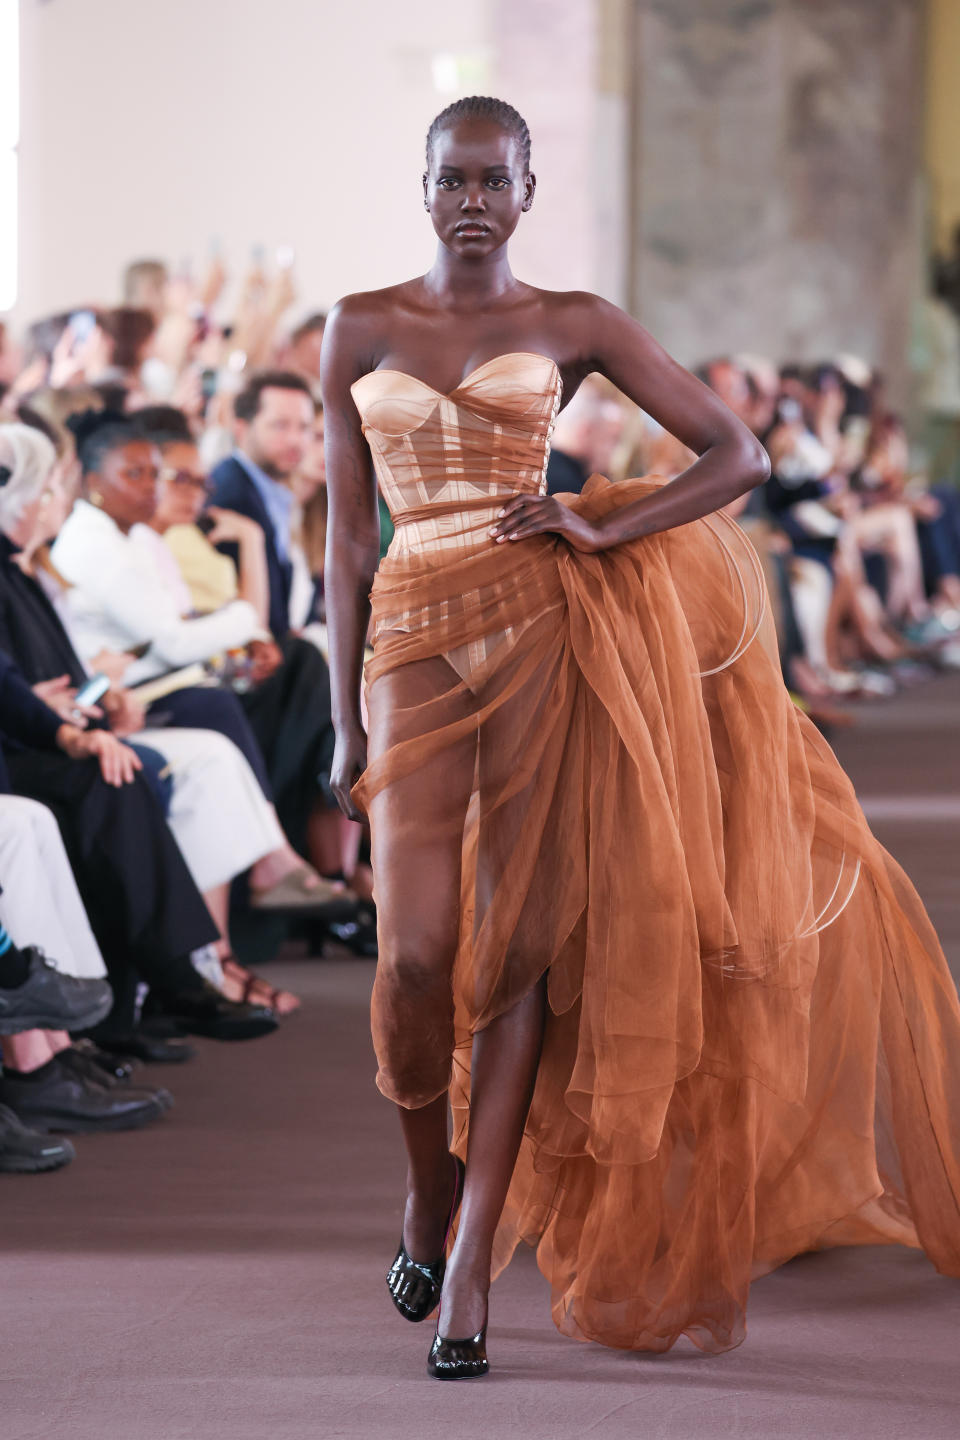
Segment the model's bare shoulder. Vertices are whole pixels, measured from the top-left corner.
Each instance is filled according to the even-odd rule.
[[[338,300],[329,313],[324,338],[324,350],[330,345],[342,357],[350,356],[361,369],[358,373],[375,368],[389,344],[393,325],[410,310],[418,280],[410,280],[376,290],[351,293]]]
[[[602,337],[608,333],[612,316],[622,312],[598,295],[582,290],[551,290],[529,287],[529,294],[533,305],[532,328],[541,336],[541,343],[556,359],[563,373],[565,394],[568,398],[587,374],[599,368],[598,356],[603,347]]]

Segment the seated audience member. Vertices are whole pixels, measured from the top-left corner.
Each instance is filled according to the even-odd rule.
[[[125,680],[130,685],[244,645],[259,634],[254,607],[238,599],[214,614],[195,618],[183,615],[175,563],[159,537],[145,529],[154,516],[161,463],[161,453],[127,421],[108,416],[74,417],[71,424],[78,430],[85,491],[62,528],[51,553],[52,563],[68,583],[69,628],[84,661],[103,651],[146,651],[130,665]],[[280,821],[288,838],[309,830],[319,788],[318,774],[328,767],[332,742],[327,671],[320,655],[303,645],[280,668],[274,646],[271,661],[278,672],[239,698],[230,691],[190,686],[167,695],[147,712],[150,725],[158,708],[172,725],[218,729],[239,746],[271,801],[274,793],[254,725],[265,740],[282,810]],[[284,849],[255,867],[250,878],[256,908],[316,910],[332,903],[343,909],[344,899],[285,843]]]
[[[283,367],[300,375],[306,380],[315,396],[320,396],[322,342],[327,318],[325,313],[318,312],[310,315],[293,330],[283,352]]]
[[[186,1028],[221,1040],[267,1033],[277,1026],[271,1010],[229,1002],[202,978],[190,961],[191,953],[216,942],[217,931],[142,771],[137,755],[105,730],[84,730],[66,721],[34,694],[11,660],[0,651],[0,792],[11,791],[40,801],[53,812],[66,845],[82,899],[108,971],[114,996],[113,1010],[98,1032],[104,1042],[123,1050],[133,1031],[137,983],[144,980]]]
[[[614,454],[624,432],[626,418],[624,409],[603,383],[589,376],[581,385],[566,408],[560,412],[553,435],[547,469],[547,491],[552,494],[563,492],[579,493],[592,473],[609,474]]]
[[[327,875],[353,874],[359,830],[327,802],[320,785],[330,766],[333,739],[329,695],[329,673],[322,652],[305,638],[288,633],[279,648],[253,635],[249,647],[253,659],[252,684],[239,698],[267,761],[281,823],[298,850]],[[216,527],[208,537],[199,526],[206,494],[198,452],[181,428],[180,435],[167,431],[155,435],[164,456],[157,506],[150,528],[136,527],[132,538],[151,549],[158,570],[165,576],[180,613],[187,613],[193,599],[173,556],[186,553],[195,584],[202,574],[207,595],[228,579],[222,568],[225,560],[212,543],[218,532],[240,537],[240,554],[233,576],[233,590],[250,595],[262,594],[263,531],[246,517],[214,507],[208,513]],[[161,543],[172,531],[176,532],[169,545]],[[247,570],[251,559],[254,565],[253,578]]]
[[[324,439],[324,415],[322,406],[318,403],[312,438],[301,464],[291,478],[290,486],[294,499],[291,533],[291,560],[293,568],[290,601],[290,617],[294,629],[303,634],[326,655],[327,646],[325,620],[324,573],[328,507]]]
[[[775,363],[766,357],[754,354],[739,354],[732,362],[739,367],[745,377],[748,391],[748,398],[743,408],[742,417],[756,437],[762,439],[773,423],[780,394],[780,377]]]
[[[792,594],[796,615],[810,661],[822,679],[837,693],[888,694],[896,688],[891,678],[871,669],[855,672],[846,667],[850,649],[844,650],[843,637],[849,632],[858,658],[885,661],[902,658],[903,645],[887,624],[880,599],[867,581],[860,552],[851,524],[857,505],[842,477],[835,474],[832,451],[810,430],[802,407],[791,393],[780,400],[774,424],[765,441],[771,461],[771,474],[764,491],[769,511],[790,541],[793,554]],[[799,383],[788,369],[791,387]]]
[[[87,379],[104,393],[105,386],[117,387],[118,394],[133,404],[144,394],[142,369],[149,356],[156,328],[154,318],[149,310],[126,306],[122,306],[100,313],[99,326],[104,336],[103,365],[99,372],[88,366]]]
[[[253,376],[234,401],[238,444],[232,455],[216,466],[211,476],[214,505],[254,519],[264,531],[270,591],[269,627],[275,639],[281,641],[290,629],[289,604],[292,575],[290,555],[293,497],[288,481],[302,463],[313,432],[315,407],[309,384],[299,375],[282,371],[264,371]]]
[[[256,613],[257,629],[251,628],[247,649],[273,644],[268,628],[269,594],[264,531],[258,523],[243,515],[208,504],[214,486],[203,474],[189,424],[182,412],[171,406],[152,406],[135,413],[136,429],[159,448],[163,457],[151,530],[163,536],[165,550],[152,549],[168,576],[171,572],[166,551],[172,552],[182,586],[180,611],[184,615],[211,615],[239,599],[247,601]],[[216,548],[221,544],[231,547],[236,559]],[[189,467],[178,469],[175,461],[187,457]],[[138,528],[134,533],[139,540],[145,538]]]
[[[901,539],[889,552],[890,568],[887,609],[905,617],[904,634],[920,644],[950,637],[956,627],[951,614],[960,604],[960,496],[948,486],[930,491],[920,478],[916,485],[910,485],[908,441],[903,425],[896,415],[886,414],[872,424],[862,460],[853,480],[864,514],[856,520],[860,533],[869,534],[870,523],[887,516],[878,533],[890,526]]]
[[[168,819],[193,876],[222,934],[217,949],[232,981],[225,989],[232,998],[253,998],[253,985],[261,984],[257,999],[284,1013],[298,1004],[288,992],[277,992],[241,970],[230,950],[228,926],[229,883],[252,866],[255,883],[267,890],[287,873],[292,859],[275,814],[243,756],[229,740],[212,730],[175,728],[144,729],[145,713],[134,697],[114,685],[101,700],[113,730],[130,739],[135,748],[150,746],[174,771]],[[36,566],[38,551],[56,532],[70,501],[65,487],[60,486],[54,450],[42,434],[22,426],[0,427],[0,455],[11,459],[11,479],[0,491],[0,648],[8,651],[43,698],[69,720],[77,688],[87,677],[46,588],[56,582]]]
[[[38,803],[18,796],[0,795],[0,1046],[4,1070],[0,1084],[0,1172],[55,1168],[73,1157],[71,1148],[52,1145],[48,1151],[30,1131],[94,1132],[136,1128],[160,1117],[173,1101],[168,1092],[110,1077],[113,1062],[85,1041],[74,1047],[67,1032],[87,1030],[103,1020],[113,1005],[112,991],[104,979],[105,967],[82,904],[57,825],[51,813]]]

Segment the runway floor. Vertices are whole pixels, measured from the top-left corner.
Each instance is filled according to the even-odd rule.
[[[78,1139],[76,1163],[54,1176],[0,1178],[0,1436],[15,1440],[325,1440],[329,1437],[402,1440],[574,1440],[584,1436],[679,1440],[860,1440],[943,1440],[960,1435],[960,1282],[940,1278],[922,1255],[898,1249],[843,1250],[803,1257],[755,1284],[745,1345],[725,1357],[705,1358],[685,1344],[660,1357],[619,1353],[562,1339],[551,1326],[545,1286],[529,1254],[520,1255],[492,1292],[490,1350],[493,1374],[483,1381],[441,1387],[423,1369],[431,1327],[406,1325],[391,1309],[382,1282],[399,1233],[404,1169],[393,1114],[375,1090],[366,1012],[372,964],[350,960],[291,960],[270,969],[307,998],[303,1009],[276,1037],[232,1047],[203,1044],[192,1066],[149,1072],[176,1092],[177,1106],[165,1122],[143,1133]],[[879,833],[915,879],[960,974],[960,778],[957,751],[960,678],[950,678],[859,713],[860,724],[837,743]]]

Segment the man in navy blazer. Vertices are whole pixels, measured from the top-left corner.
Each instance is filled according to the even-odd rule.
[[[247,516],[260,525],[265,534],[270,602],[269,626],[276,639],[281,640],[289,629],[289,600],[292,576],[290,553],[293,496],[287,482],[302,462],[311,439],[317,410],[308,383],[300,376],[290,371],[264,370],[252,375],[234,403],[238,440],[237,450],[214,469],[212,504]]]

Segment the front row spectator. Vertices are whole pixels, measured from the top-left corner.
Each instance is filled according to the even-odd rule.
[[[192,879],[135,752],[104,730],[83,730],[65,721],[34,694],[12,661],[0,651],[0,792],[14,792],[42,802],[52,811],[59,825],[90,923],[107,966],[114,994],[113,1010],[97,1031],[120,1048],[134,1026],[137,983],[144,980],[186,1027],[222,1040],[268,1033],[277,1027],[272,1010],[231,1003],[203,979],[190,961],[191,953],[216,942],[219,934]]]
[[[193,877],[220,929],[220,960],[231,960],[231,974],[242,986],[234,998],[244,998],[243,987],[256,977],[242,976],[230,954],[228,926],[229,884],[250,867],[285,866],[288,849],[275,815],[241,753],[229,740],[213,731],[166,727],[144,729],[144,710],[135,697],[115,685],[101,699],[111,727],[127,738],[142,757],[144,746],[157,753],[161,766],[174,768],[167,818]],[[68,500],[49,440],[23,425],[0,428],[0,454],[10,459],[10,480],[0,491],[0,648],[9,654],[43,698],[69,720],[77,688],[87,676],[41,579],[54,586],[55,582],[38,564],[39,549],[56,531]],[[277,992],[262,983],[260,1000],[284,1012],[296,1007],[296,999],[287,992]]]

